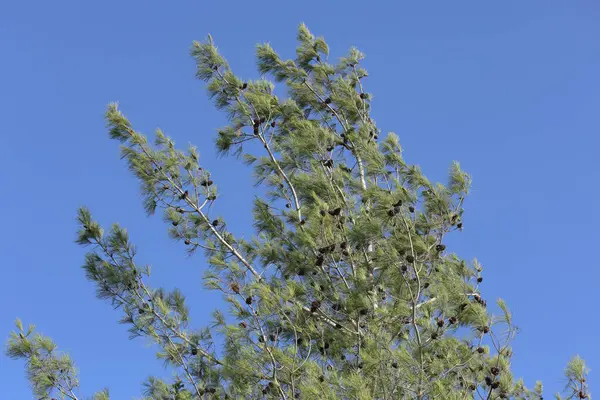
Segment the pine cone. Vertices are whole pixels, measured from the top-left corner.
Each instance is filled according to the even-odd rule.
[[[341,209],[342,211],[341,207],[339,207],[335,209],[329,211],[329,214],[333,216],[337,216],[341,214]]]

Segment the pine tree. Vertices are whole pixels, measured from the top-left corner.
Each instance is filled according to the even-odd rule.
[[[189,253],[203,251],[210,265],[204,276],[205,288],[222,292],[228,305],[227,315],[215,310],[212,328],[192,329],[183,293],[150,287],[146,281],[151,271],[136,261],[136,251],[125,229],[115,224],[106,232],[85,207],[78,212],[78,243],[89,248],[83,267],[88,279],[95,284],[97,295],[119,309],[133,336],[150,337],[160,349],[158,356],[179,373],[172,382],[150,377],[145,386],[146,399],[429,399],[543,399],[541,382],[531,390],[511,375],[511,343],[517,331],[510,312],[502,300],[497,300],[499,315],[492,314],[479,288],[484,268],[475,260],[468,262],[446,249],[446,236],[463,231],[463,205],[472,180],[456,163],[451,165],[448,185],[430,182],[417,166],[405,163],[398,137],[393,132],[383,137],[370,113],[372,96],[362,86],[368,72],[360,66],[364,55],[355,48],[335,64],[329,63],[327,43],[300,25],[295,60],[283,60],[267,43],[256,47],[259,73],[287,86],[287,99],[276,96],[274,83],[263,79],[252,81],[237,78],[210,38],[204,43],[194,43],[191,52],[197,63],[197,77],[205,82],[217,108],[227,113],[230,124],[218,130],[217,152],[243,159],[267,193],[256,198],[253,207],[255,235],[250,241],[233,236],[223,218],[212,214],[210,205],[219,201],[218,184],[200,163],[197,149],[178,150],[173,140],[157,130],[153,144],[131,124],[114,103],[105,112],[110,137],[122,143],[121,151],[132,173],[140,180],[146,213],[163,212],[171,236]],[[27,373],[37,398],[79,398],[75,393],[79,384],[70,358],[58,352],[52,341],[18,324],[8,343],[8,356],[26,360]],[[589,398],[584,361],[577,357],[566,367],[566,398]],[[95,400],[108,399],[107,389],[95,395]]]

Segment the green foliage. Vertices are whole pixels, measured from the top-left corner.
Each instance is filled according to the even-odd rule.
[[[587,375],[589,371],[584,361],[579,355],[570,360],[565,369],[565,375],[567,379],[567,383],[565,389],[565,399],[591,399],[591,397],[587,383]],[[559,399],[564,399],[557,393],[556,398]]]
[[[249,241],[234,236],[228,229],[227,221],[214,213],[212,206],[220,197],[209,171],[200,165],[197,149],[178,150],[173,140],[158,129],[153,142],[137,131],[114,103],[105,112],[110,137],[121,142],[121,153],[140,185],[144,208],[149,215],[161,210],[171,238],[181,242],[187,253],[203,252],[209,265],[204,272],[204,288],[222,292],[229,312],[215,311],[209,328],[193,328],[183,293],[148,286],[149,267],[137,263],[136,250],[124,228],[116,225],[105,231],[85,207],[78,211],[78,243],[89,248],[83,267],[99,296],[117,308],[132,337],[145,337],[156,344],[158,358],[175,372],[172,382],[150,377],[143,388],[146,399],[253,398],[354,399],[542,399],[541,383],[531,390],[511,375],[511,343],[517,331],[506,303],[498,299],[499,316],[492,313],[479,290],[483,269],[476,259],[470,264],[446,248],[446,237],[463,230],[463,205],[472,180],[455,161],[450,167],[448,185],[430,182],[418,166],[405,163],[397,134],[383,136],[370,114],[372,96],[364,91],[363,82],[369,75],[359,64],[365,56],[354,48],[336,63],[328,63],[328,45],[301,24],[295,60],[283,60],[268,43],[256,48],[259,73],[286,84],[288,99],[277,98],[274,84],[264,79],[254,81],[237,78],[210,38],[204,43],[194,43],[191,52],[197,63],[197,77],[206,82],[209,97],[228,115],[229,124],[219,129],[215,143],[218,154],[242,157],[266,195],[255,198],[253,212],[255,234]],[[20,325],[9,341],[8,355],[25,360],[35,394],[47,398],[57,391],[67,397],[78,386],[70,359],[57,353],[50,339],[24,332]],[[583,361],[576,357],[567,367],[567,395],[589,398]],[[96,394],[95,400],[108,399],[107,390]]]
[[[26,374],[31,384],[34,395],[39,399],[48,400],[55,397],[75,399],[73,392],[79,385],[78,379],[73,362],[68,355],[59,352],[56,345],[50,338],[34,332],[35,327],[31,325],[25,331],[20,320],[16,320],[16,329],[9,338],[6,351],[7,356],[14,359],[24,359],[26,366]],[[108,391],[104,397],[96,397],[100,399],[108,399]]]

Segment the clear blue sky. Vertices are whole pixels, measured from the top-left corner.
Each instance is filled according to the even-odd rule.
[[[203,258],[185,258],[181,245],[170,242],[160,217],[145,218],[136,183],[119,159],[117,144],[108,140],[102,116],[107,103],[117,100],[138,129],[150,133],[159,125],[180,144],[197,143],[204,166],[212,169],[224,194],[220,208],[234,230],[249,235],[251,187],[248,170],[235,160],[215,158],[212,145],[216,128],[224,124],[224,117],[208,102],[202,83],[194,79],[194,65],[187,52],[192,41],[211,33],[239,76],[255,78],[254,43],[268,41],[285,55],[293,55],[296,26],[303,21],[318,35],[325,35],[336,58],[354,44],[367,53],[367,90],[373,93],[375,114],[379,128],[399,133],[408,161],[420,164],[429,177],[444,181],[449,163],[456,158],[474,178],[472,195],[466,204],[465,232],[452,238],[452,248],[465,258],[478,257],[485,267],[483,294],[490,300],[502,296],[509,303],[521,332],[515,343],[514,369],[530,385],[542,378],[549,396],[563,385],[562,370],[569,357],[580,352],[595,371],[600,371],[598,307],[600,303],[598,252],[600,241],[600,158],[600,4],[592,0],[377,2],[289,1],[56,1],[4,1],[0,7],[0,114],[1,120],[0,173],[2,184],[0,206],[0,342],[6,339],[16,316],[36,325],[76,359],[86,395],[107,385],[116,399],[128,399],[141,394],[140,382],[151,373],[166,375],[144,340],[128,341],[124,326],[117,325],[118,313],[96,298],[80,267],[84,251],[73,244],[76,207],[87,204],[102,223],[119,222],[129,228],[143,261],[153,263],[155,282],[184,289],[192,305],[195,325],[205,322],[218,296],[204,293],[200,286]],[[31,399],[22,364],[0,356],[0,398]],[[600,394],[600,379],[592,370],[591,385]]]

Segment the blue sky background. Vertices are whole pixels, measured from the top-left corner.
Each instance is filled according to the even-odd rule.
[[[141,395],[141,382],[150,374],[167,375],[144,340],[128,341],[125,326],[116,324],[119,314],[96,298],[80,267],[84,251],[73,244],[76,207],[86,204],[103,224],[119,222],[129,229],[142,261],[153,263],[153,280],[169,288],[177,286],[187,294],[197,327],[206,321],[219,296],[202,291],[200,279],[205,263],[202,257],[186,258],[181,244],[171,242],[159,217],[145,218],[136,182],[119,159],[117,144],[107,138],[103,117],[106,104],[117,99],[138,130],[150,133],[159,126],[180,144],[197,143],[204,167],[211,168],[222,193],[220,209],[234,231],[249,234],[252,187],[249,171],[236,160],[215,158],[212,141],[225,118],[208,102],[203,84],[194,79],[194,61],[187,55],[191,42],[211,33],[238,75],[255,79],[254,44],[268,41],[285,56],[294,55],[296,26],[304,20],[315,34],[325,36],[336,58],[354,44],[367,54],[367,90],[374,94],[374,115],[381,129],[399,133],[408,162],[419,163],[430,178],[445,181],[449,163],[456,158],[474,178],[472,195],[466,204],[465,231],[452,239],[452,249],[468,259],[477,256],[485,267],[482,294],[489,299],[504,297],[522,331],[515,343],[514,370],[530,385],[542,378],[548,397],[563,386],[562,370],[570,356],[580,353],[591,365],[590,385],[600,393],[600,348],[597,343],[600,268],[598,264],[600,149],[600,4],[592,0],[386,2],[328,1],[62,1],[3,1],[0,6],[0,174],[2,185],[0,201],[0,342],[5,342],[15,317],[36,325],[73,356],[80,368],[83,393],[89,395],[107,385],[116,400]],[[32,399],[21,363],[13,361],[0,354],[0,398]]]

